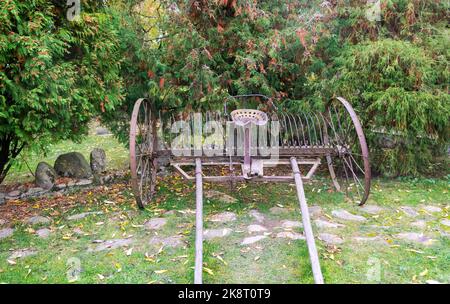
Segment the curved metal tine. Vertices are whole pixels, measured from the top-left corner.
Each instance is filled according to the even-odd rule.
[[[268,132],[267,134],[268,140],[267,138],[268,146],[270,146],[272,149],[272,143],[271,138],[273,130],[272,129],[272,123],[266,125],[269,127],[267,128]],[[278,121],[278,124],[280,124],[280,120],[278,116],[278,114],[274,113],[271,115],[270,122],[277,121]],[[279,138],[281,135],[282,134],[278,134]],[[280,132],[282,131],[280,130],[279,130]],[[279,145],[279,143],[276,144]]]
[[[191,135],[187,140],[189,145],[187,146],[190,147],[192,150],[192,152],[195,148],[195,138],[194,140],[195,134],[195,117],[194,115],[195,113],[191,111],[190,113],[189,111],[189,126],[191,131]],[[203,121],[203,118],[202,119]]]
[[[149,103],[145,103],[147,104],[147,113],[146,117],[147,121],[146,124],[148,129],[147,130],[146,139],[148,152],[152,150],[153,143],[152,138],[153,129],[152,112],[151,107]]]
[[[157,134],[158,137],[157,142],[159,141],[161,144],[161,149],[165,150],[166,148],[167,150],[167,139],[165,133],[164,126],[165,128],[165,122],[162,117],[161,111],[158,111],[157,113],[159,124]],[[170,137],[168,140],[169,140],[170,143]],[[158,146],[155,148],[158,149]]]
[[[285,145],[285,137],[288,136],[287,131],[287,126],[286,121],[285,114],[281,113],[280,114],[282,117],[281,121],[280,119],[280,124],[283,130],[280,135],[281,139],[281,145],[284,149]]]
[[[320,139],[319,144],[320,146],[324,146],[323,130],[319,119],[317,113],[314,113],[315,118],[316,116],[317,122],[317,127],[319,130]]]
[[[316,128],[313,116],[309,113],[308,112],[308,116],[311,120],[312,126],[313,126],[314,136],[314,145],[312,146],[319,146],[318,141],[317,131]]]
[[[290,133],[289,131],[291,142],[290,147],[295,147],[295,141],[294,137],[295,137],[294,131],[294,127],[293,129],[291,118],[289,114],[285,115],[288,117],[289,126],[290,130],[289,129]]]
[[[335,145],[340,145],[339,138],[340,140],[339,135],[338,131],[337,120],[335,125],[334,120],[334,119],[338,120],[338,116],[336,112],[336,110],[334,116],[331,112],[331,110],[329,107],[329,111],[331,124],[332,130],[333,128],[334,135],[331,139]],[[335,110],[334,106],[333,107]]]
[[[143,128],[143,127],[145,123],[145,112],[144,108],[141,108],[138,114],[137,125],[139,132],[140,133],[136,134],[136,141],[137,147],[141,155],[145,153],[145,132]],[[141,121],[144,120],[144,122]]]
[[[210,112],[209,110],[205,112],[204,113],[201,113],[202,125],[202,129],[210,119]],[[203,138],[207,136],[203,133],[204,131],[203,129],[202,132],[202,144],[203,142]],[[192,132],[194,133],[195,131],[194,127],[195,123],[196,122],[193,122]],[[210,149],[209,147],[205,146],[204,149]],[[195,143],[195,139],[193,143],[194,145]],[[193,136],[195,135],[193,134],[192,134]],[[204,122],[203,120],[204,118]]]
[[[294,122],[296,134],[296,141],[294,141],[294,146],[295,148],[300,147],[300,142],[299,144],[300,137],[298,131],[299,131],[297,123],[295,119],[295,116],[292,114],[287,114],[292,117],[292,119]]]
[[[143,111],[142,114],[142,123],[141,128],[143,131],[142,135],[141,133],[142,139],[142,143],[141,143],[144,154],[147,150],[147,146],[146,148],[147,142],[147,125],[148,121],[147,108],[147,102],[143,101],[142,106]]]
[[[341,121],[340,117],[341,119],[341,114],[339,113],[338,115],[336,108],[334,104],[333,103],[333,107],[335,111],[338,125],[339,129],[342,133],[342,129],[343,131],[344,129],[342,126]],[[336,134],[338,135],[340,140],[341,140],[341,143],[339,143],[343,146],[345,143],[345,142],[341,135],[340,134]]]
[[[326,120],[323,115],[323,114],[319,112],[319,113],[316,114],[320,117],[323,124],[322,126],[321,124],[321,128],[323,143],[324,146],[327,147],[329,146],[329,138],[326,140],[325,137],[326,135],[328,138],[328,134],[325,134],[327,130],[327,125]],[[328,141],[326,142],[324,141]]]
[[[306,115],[304,114],[306,113],[302,113],[305,118],[306,124],[307,125],[308,139],[306,146],[308,147],[312,147],[312,143],[311,128],[309,124],[309,122]]]
[[[291,135],[290,124],[290,120],[288,116],[288,114],[283,114],[285,123],[285,131],[287,147],[289,148],[291,145],[290,146]]]
[[[225,118],[226,114],[225,113],[223,117],[220,111],[217,111],[216,114],[217,120],[219,124],[220,128],[221,135],[222,139],[222,152],[224,155],[225,156],[228,150],[227,149],[227,133],[226,129],[227,125],[227,121]]]
[[[299,121],[301,126],[302,136],[302,141],[301,146],[306,146],[306,139],[304,131],[304,128],[301,117],[297,114],[297,117]]]
[[[171,128],[174,123],[176,122],[175,118],[174,113],[173,113],[169,115],[170,123],[170,124],[169,128]],[[168,130],[171,135],[171,142],[172,144],[174,137],[175,139],[175,134],[172,134],[171,129],[169,129]]]

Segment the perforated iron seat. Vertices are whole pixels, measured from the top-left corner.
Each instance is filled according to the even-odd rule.
[[[252,109],[239,109],[231,112],[231,116],[232,120],[237,124],[235,125],[244,126],[245,126],[250,123],[253,123],[261,126],[266,124],[268,120],[268,118],[267,114],[261,111]]]

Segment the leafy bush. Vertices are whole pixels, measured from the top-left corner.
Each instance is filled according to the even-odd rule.
[[[64,139],[80,140],[82,135],[86,133],[89,120],[96,115],[113,111],[122,103],[130,79],[124,80],[124,71],[135,57],[134,53],[128,53],[127,41],[135,40],[135,47],[141,39],[138,32],[134,29],[133,19],[124,11],[115,10],[102,5],[98,2],[83,2],[81,15],[78,21],[69,22],[66,18],[65,1],[25,1],[7,0],[2,3],[0,10],[0,182],[3,180],[13,161],[24,148],[45,147],[48,142]]]

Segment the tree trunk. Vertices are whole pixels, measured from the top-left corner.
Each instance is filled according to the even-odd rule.
[[[6,176],[12,165],[13,160],[20,154],[25,145],[24,143],[19,143],[18,139],[13,136],[7,135],[0,138],[0,184],[3,182]]]

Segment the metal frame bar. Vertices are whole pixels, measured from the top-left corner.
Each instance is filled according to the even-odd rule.
[[[311,225],[309,211],[306,201],[302,180],[300,172],[296,158],[292,157],[291,159],[291,163],[296,185],[297,193],[301,211],[305,235],[309,253],[312,268],[314,279],[316,284],[323,284],[324,282],[320,266],[320,264]]]
[[[290,182],[294,180],[294,175],[282,176],[262,176],[248,177],[244,171],[242,175],[216,176],[201,176],[205,182],[218,182],[241,181],[251,180],[257,182],[265,182],[269,181],[282,182]],[[182,175],[184,179],[189,180],[196,180],[196,176],[192,176],[187,173],[181,166],[197,166],[197,160],[202,160],[198,158],[194,161],[172,162],[171,161],[171,165]],[[298,161],[297,164],[308,165],[313,165],[305,176],[301,176],[302,179],[307,180],[311,179],[314,174],[321,163],[321,158],[315,159],[303,159]],[[272,165],[291,165],[291,162],[287,160],[263,160],[263,166]],[[231,164],[228,162],[218,162],[211,161],[204,163],[202,161],[202,165],[208,166],[212,166],[219,165],[225,166]],[[237,162],[232,162],[231,165],[240,165],[243,163]]]
[[[198,157],[195,162],[196,164],[195,174],[196,184],[196,229],[195,252],[195,261],[194,280],[194,284],[202,284],[203,252],[203,194],[202,171],[202,165],[201,161]]]

